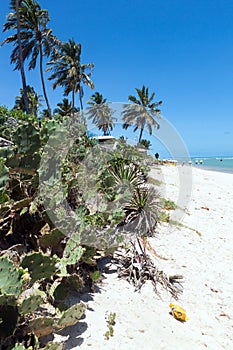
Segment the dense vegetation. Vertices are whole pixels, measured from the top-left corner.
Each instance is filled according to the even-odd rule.
[[[49,15],[36,0],[11,0],[11,11],[2,30],[14,32],[3,43],[13,43],[14,47],[11,56],[11,63],[21,72],[22,88],[12,111],[2,105],[0,108],[0,134],[2,145],[0,149],[0,328],[0,349],[41,349],[41,339],[46,335],[76,323],[85,312],[86,305],[80,302],[68,308],[64,301],[70,291],[81,292],[85,286],[91,290],[100,277],[99,262],[107,255],[111,256],[120,246],[123,250],[126,243],[131,244],[133,256],[142,257],[146,263],[143,278],[136,270],[133,275],[137,277],[133,282],[138,288],[148,277],[152,279],[155,286],[157,282],[167,286],[175,297],[177,292],[172,286],[177,277],[168,278],[162,274],[149,276],[146,269],[154,271],[145,250],[147,244],[146,237],[153,235],[157,224],[161,217],[161,201],[157,192],[148,182],[149,161],[134,147],[128,145],[122,137],[117,141],[114,148],[106,149],[87,136],[86,120],[82,112],[83,84],[95,87],[90,77],[95,65],[81,63],[81,44],[77,44],[73,39],[66,43],[60,42],[48,27]],[[159,126],[154,117],[159,117],[161,102],[153,102],[154,93],[149,97],[148,88],[136,89],[139,99],[129,95],[130,105],[126,105],[123,112],[124,128],[134,124],[135,130],[140,129],[140,143],[149,149],[150,143],[146,140],[142,140],[143,129],[147,126],[151,134],[153,127]],[[116,118],[107,101],[100,93],[96,92],[90,98],[87,110],[87,116],[106,136],[113,130]],[[48,79],[54,81],[53,87],[63,86],[65,96],[71,95],[71,102],[66,98],[57,104],[57,108],[52,112],[46,90],[44,75],[45,58],[51,75]],[[26,83],[25,62],[29,62],[29,69],[35,69],[38,58],[43,93],[47,107],[38,117],[41,100],[33,88]],[[43,349],[62,349],[62,344],[48,343]],[[118,260],[124,268],[128,263],[128,255]],[[75,105],[75,93],[79,95],[80,108]]]

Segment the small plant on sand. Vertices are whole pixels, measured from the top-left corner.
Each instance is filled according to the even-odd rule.
[[[113,326],[114,326],[116,322],[115,323],[116,318],[116,314],[115,312],[111,313],[113,312],[110,313],[106,315],[107,321],[107,325],[108,329],[104,335],[106,340],[109,340],[114,334],[114,330]]]
[[[177,209],[177,206],[175,202],[171,200],[163,198],[161,198],[161,204],[163,209],[168,210],[173,210]]]

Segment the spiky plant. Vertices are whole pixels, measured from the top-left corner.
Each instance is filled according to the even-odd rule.
[[[136,188],[130,200],[126,203],[125,207],[126,215],[126,223],[127,221],[126,230],[133,231],[135,235],[140,236],[151,236],[154,234],[155,230],[159,217],[160,210],[160,206],[159,193],[155,189],[151,188],[147,189],[147,188],[138,187],[140,188]]]
[[[120,162],[110,166],[108,170],[109,170],[110,175],[113,177],[115,186],[118,187],[125,187],[125,186],[132,191],[136,188],[140,187],[141,186],[145,183],[145,176],[142,171],[137,164],[131,163],[127,164],[123,162]]]

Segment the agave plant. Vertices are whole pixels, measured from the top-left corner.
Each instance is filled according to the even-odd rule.
[[[146,180],[146,176],[143,171],[140,165],[134,162],[127,158],[122,157],[116,152],[111,153],[111,157],[104,167],[100,177],[99,186],[100,190],[105,193],[110,201],[115,201],[117,197],[120,203],[126,203],[126,198],[130,198],[135,188],[142,186]]]
[[[110,166],[109,169],[110,174],[112,175],[115,181],[116,185],[119,185],[123,183],[127,183],[133,188],[139,187],[145,183],[145,177],[142,171],[137,164],[131,163],[128,164],[124,162],[122,162]]]
[[[159,217],[160,213],[160,198],[159,194],[155,189],[151,188],[147,189],[147,188],[140,187],[136,188],[130,200],[126,203],[125,207],[126,215],[126,223],[127,221],[126,229],[134,232],[138,236],[153,236]]]

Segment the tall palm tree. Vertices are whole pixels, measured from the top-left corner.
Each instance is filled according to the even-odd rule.
[[[69,41],[62,44],[58,52],[51,61],[46,64],[49,66],[46,71],[52,71],[51,76],[47,79],[56,81],[52,84],[54,90],[58,86],[64,87],[64,96],[68,96],[72,92],[72,116],[74,115],[75,93],[79,93],[80,105],[81,109],[83,109],[82,99],[83,97],[83,89],[82,84],[89,86],[92,90],[94,87],[93,83],[90,78],[94,65],[90,63],[88,64],[81,64],[81,44],[77,44],[73,39],[69,39]]]
[[[123,128],[126,129],[130,126],[134,124],[134,131],[140,129],[139,142],[140,144],[142,137],[143,132],[146,126],[147,127],[150,135],[152,134],[152,127],[159,128],[159,124],[154,118],[160,118],[160,109],[158,108],[162,103],[162,101],[157,102],[153,102],[153,100],[155,95],[154,91],[149,97],[149,93],[148,88],[146,88],[143,84],[142,89],[136,88],[137,94],[138,94],[138,98],[134,96],[129,95],[127,99],[133,103],[129,105],[125,105],[122,112],[123,118]]]
[[[60,41],[52,34],[52,30],[46,27],[49,21],[49,15],[47,10],[41,9],[40,4],[35,0],[23,0],[19,9],[21,29],[21,37],[23,61],[29,58],[29,70],[35,69],[38,57],[39,57],[39,66],[43,92],[47,107],[51,116],[51,110],[47,96],[43,71],[43,56],[49,57]],[[3,43],[13,43],[15,47],[14,48],[11,55],[11,63],[15,63],[15,69],[20,69],[20,64],[19,55],[20,49],[18,43],[16,34],[5,39]],[[3,30],[15,29],[17,25],[17,19],[15,13],[11,13],[8,17]]]
[[[56,108],[54,109],[54,113],[56,113],[62,116],[71,116],[72,114],[72,102],[71,102],[66,98],[64,98],[61,103],[57,103],[58,108]],[[74,112],[78,112],[79,111],[75,106],[74,108]]]
[[[90,98],[90,100],[86,103],[90,106],[87,107],[88,113],[87,111],[88,119],[92,119],[92,122],[97,125],[97,126],[99,130],[103,130],[104,136],[110,135],[111,130],[112,131],[114,124],[114,120],[116,120],[117,119],[112,116],[113,111],[110,108],[107,102],[106,103],[107,99],[102,96],[99,92],[95,92]]]
[[[12,16],[15,16],[16,20],[16,24],[14,27],[17,31],[15,35],[15,39],[17,40],[18,48],[18,54],[19,68],[21,75],[22,84],[23,90],[23,96],[25,108],[26,113],[29,114],[30,113],[27,92],[26,75],[25,77],[24,63],[22,50],[21,35],[21,28],[20,17],[19,8],[23,1],[24,0],[11,0],[11,4],[10,9],[14,12],[11,12],[8,16],[10,22]],[[11,28],[7,28],[6,23],[3,28],[3,32],[4,31]],[[5,39],[1,44],[2,46],[5,42]]]

